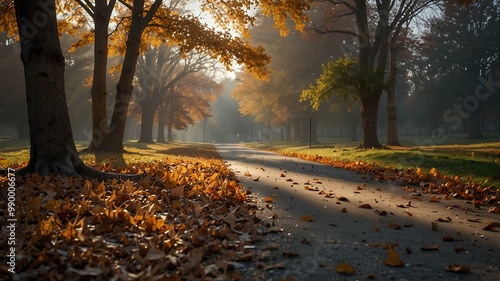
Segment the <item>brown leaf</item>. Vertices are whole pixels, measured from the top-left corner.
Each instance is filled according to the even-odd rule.
[[[401,226],[397,224],[393,223],[389,223],[388,227],[391,229],[401,229]]]
[[[342,274],[352,275],[355,271],[354,267],[347,263],[343,262],[338,265],[334,267],[334,269],[337,273]]]
[[[406,265],[405,264],[399,257],[399,254],[394,250],[393,245],[389,245],[388,250],[388,257],[384,262],[385,265],[397,267],[402,266]]]
[[[367,204],[363,204],[359,206],[359,208],[370,209],[372,209],[371,205]]]
[[[487,211],[490,213],[495,213],[500,214],[500,207],[492,207]]]
[[[301,215],[301,220],[303,221],[310,222],[314,222],[314,218],[308,215],[303,215],[302,217]]]
[[[269,197],[266,197],[265,200],[266,203],[274,203],[275,202],[273,198]]]
[[[439,249],[439,245],[437,244],[433,245],[424,245],[420,247],[421,250],[428,251],[433,250],[437,250]]]
[[[260,176],[255,179],[252,180],[256,182],[259,181],[260,177]]]
[[[341,196],[337,198],[338,201],[342,201],[346,202],[350,201],[345,197]]]
[[[290,257],[288,258],[295,257],[299,256],[299,254],[295,252],[284,251],[282,255],[285,257]]]
[[[438,229],[438,224],[435,222],[431,222],[431,227],[432,231],[437,231]]]
[[[498,222],[490,222],[489,224],[484,227],[483,226],[483,230],[492,231],[496,229],[496,227],[499,227],[500,225],[500,223]]]
[[[447,271],[459,273],[469,273],[471,270],[471,266],[467,265],[467,266],[456,264],[450,264],[444,269]]]

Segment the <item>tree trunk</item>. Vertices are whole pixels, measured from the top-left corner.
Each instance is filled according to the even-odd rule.
[[[94,63],[93,78],[91,92],[92,104],[91,102],[92,112],[92,140],[85,152],[93,153],[98,145],[103,141],[103,137],[109,133],[109,129],[107,109],[107,87],[106,83],[107,79],[108,40],[109,15],[107,1],[96,1],[95,9],[95,13],[93,18],[94,22]]]
[[[21,170],[21,174],[38,172],[42,176],[50,173],[63,174],[74,176],[78,175],[75,166],[80,165],[81,161],[78,156],[74,143],[67,106],[64,84],[65,61],[60,48],[55,13],[55,1],[44,3],[40,1],[19,1],[15,0],[16,14],[21,43],[21,58],[23,62],[25,76],[30,142],[30,159],[27,167]],[[46,24],[41,28],[32,27],[34,21],[39,22],[42,15]]]
[[[473,139],[483,139],[485,138],[482,133],[481,128],[480,107],[475,110],[470,112],[470,114],[468,120],[468,138]]]
[[[302,137],[301,130],[301,119],[299,118],[295,118],[293,122],[294,127],[294,131],[293,140],[296,141],[300,141]]]
[[[387,100],[387,138],[386,145],[391,146],[401,146],[398,137],[397,117],[396,108],[396,93],[397,67],[397,47],[391,47],[390,58],[389,85]]]
[[[147,103],[143,103],[142,105],[141,103],[141,126],[140,137],[138,141],[139,143],[143,143],[152,144],[154,143],[152,133],[153,135],[153,126],[154,116],[156,111],[155,106],[151,106]]]
[[[165,130],[165,122],[166,108],[164,104],[162,102],[160,105],[159,103],[158,114],[158,133],[157,142],[162,143],[166,143],[164,128]]]
[[[291,135],[291,125],[292,124],[288,123],[286,124],[285,125],[285,139],[286,141],[290,141],[292,140]]]
[[[119,81],[117,85],[117,92],[113,112],[109,129],[109,133],[104,135],[104,139],[96,149],[96,151],[123,154],[123,142],[126,122],[128,115],[128,109],[133,89],[132,83],[134,77],[139,54],[142,33],[162,2],[159,0],[154,1],[146,13],[144,9],[145,0],[134,0],[131,18],[131,23],[126,42],[126,52],[123,63]]]
[[[378,140],[377,131],[377,118],[378,108],[380,97],[380,93],[371,93],[370,95],[361,99],[362,105],[362,129],[363,127],[362,141],[358,148],[381,148],[382,146]]]
[[[27,1],[15,0],[16,16],[21,44],[21,58],[23,62],[25,77],[30,139],[30,158],[27,166],[16,172],[21,175],[32,173],[37,173],[42,176],[52,173],[73,176],[78,176],[82,175],[101,179],[116,178],[139,179],[141,175],[123,175],[102,173],[88,168],[80,159],[75,147],[66,100],[64,80],[65,61],[60,48],[57,26],[54,0],[43,1]],[[38,28],[32,23],[39,23],[44,22],[43,28]]]
[[[357,135],[357,118],[355,116],[351,116],[350,121],[349,119],[350,127],[350,140],[352,141],[356,141],[358,140]],[[352,113],[351,115],[353,115]]]
[[[97,151],[104,152],[123,153],[123,140],[128,113],[128,109],[133,89],[132,83],[135,73],[136,66],[138,58],[142,32],[144,28],[141,25],[139,20],[134,21],[134,15],[126,43],[127,48],[119,81],[117,85],[117,93],[110,125],[109,133],[105,135],[104,141],[98,146]],[[133,15],[138,11],[134,10]]]

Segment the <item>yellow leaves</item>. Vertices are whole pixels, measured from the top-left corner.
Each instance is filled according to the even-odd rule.
[[[388,258],[384,260],[384,264],[386,265],[396,267],[403,266],[406,264],[399,258],[399,254],[394,250],[394,246],[393,245],[389,245],[387,249],[388,253]]]

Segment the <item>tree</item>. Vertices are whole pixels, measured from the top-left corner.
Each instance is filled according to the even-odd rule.
[[[148,51],[144,55],[140,56],[138,63],[138,70],[136,74],[137,85],[134,100],[141,108],[141,130],[139,142],[146,143],[153,143],[152,130],[154,116],[163,100],[170,88],[175,86],[178,82],[189,74],[194,73],[210,68],[215,68],[212,58],[202,53],[191,52],[188,54],[180,54],[178,47],[162,44],[156,48],[150,46]]]
[[[218,31],[203,24],[193,15],[185,15],[161,5],[163,1],[157,0],[146,4],[144,0],[134,0],[132,4],[125,1],[119,1],[131,10],[130,28],[127,29],[126,50],[122,69],[117,87],[117,92],[109,132],[96,150],[123,153],[123,138],[127,114],[133,88],[132,84],[137,62],[141,47],[143,34],[155,42],[155,38],[168,38],[172,44],[178,44],[182,53],[188,52],[194,49],[208,53],[229,68],[235,62],[245,65],[248,71],[252,72],[259,76],[266,75],[267,71],[266,66],[269,60],[262,47],[253,47],[242,37],[235,37],[229,33],[229,26],[236,27],[244,36],[247,32],[246,25],[253,22],[255,16],[251,15],[250,7],[254,5],[261,8],[262,12],[268,16],[273,15],[276,23],[284,34],[287,30],[285,24],[286,18],[291,17],[300,28],[306,18],[303,11],[309,8],[307,0],[290,3],[286,1],[273,2],[246,0],[242,3],[221,1],[202,1],[203,10],[210,12],[226,31]],[[151,28],[145,33],[147,27]]]
[[[329,11],[334,10],[334,15],[329,14],[328,21],[315,26],[315,30],[321,34],[340,34],[354,36],[357,40],[355,47],[358,56],[356,71],[367,75],[371,79],[366,79],[356,74],[361,79],[357,86],[362,108],[362,119],[363,137],[359,148],[382,148],[377,135],[377,119],[379,102],[382,92],[386,89],[385,84],[389,55],[389,45],[393,38],[398,38],[403,27],[421,11],[432,3],[432,0],[410,0],[406,1],[386,0],[377,0],[373,6],[367,0],[342,1],[327,0],[318,2],[327,2],[334,6]],[[355,20],[357,30],[341,25],[341,20],[352,16]],[[334,91],[330,95],[335,95]]]
[[[453,105],[446,103],[453,110],[444,110],[444,122],[451,123],[453,128],[457,129],[465,118],[468,122],[468,137],[474,139],[484,138],[481,131],[481,113],[485,102],[490,103],[494,99],[491,94],[495,91],[486,82],[492,74],[495,69],[499,67],[498,63],[500,55],[500,3],[496,0],[485,0],[472,3],[468,6],[448,4],[444,6],[444,12],[442,17],[436,18],[432,21],[429,30],[423,34],[423,47],[421,55],[429,62],[428,74],[439,73],[439,79],[429,88],[433,88],[448,100],[455,101]]]
[[[231,95],[238,101],[241,114],[254,117],[256,122],[262,122],[267,126],[285,127],[285,135],[291,136],[291,124],[297,124],[294,139],[305,142],[309,142],[309,121],[312,116],[309,108],[299,102],[300,94],[303,88],[314,79],[313,73],[317,73],[321,64],[331,55],[331,51],[324,46],[332,46],[331,42],[308,37],[308,33],[296,32],[286,37],[282,37],[279,33],[272,29],[273,21],[262,17],[259,24],[249,31],[255,43],[262,44],[272,59],[269,68],[273,70],[267,81],[259,80],[247,73],[238,74],[238,85]],[[317,142],[315,131],[312,138]],[[314,117],[313,127],[317,123]]]
[[[214,81],[214,79],[205,73],[193,72],[178,81],[175,85],[164,97],[162,106],[165,114],[158,114],[158,120],[162,119],[167,125],[167,141],[173,141],[173,130],[186,130],[189,125],[193,125],[197,121],[203,120],[211,116],[211,102],[215,101],[222,91],[222,85]],[[164,134],[164,126],[159,123],[158,130],[158,138]]]
[[[93,30],[83,33],[80,41],[75,46],[80,46],[87,43],[92,36],[94,40],[94,62],[91,91],[92,105],[92,139],[86,152],[93,152],[109,129],[107,109],[107,100],[108,96],[107,89],[107,85],[108,57],[109,27],[112,13],[114,11],[116,0],[97,0],[92,3],[88,1],[77,0],[76,2],[83,8],[92,19],[94,26]],[[78,10],[68,7],[72,12]]]
[[[84,164],[77,154],[71,129],[64,87],[64,79],[65,61],[60,46],[57,27],[55,1],[21,1],[15,0],[15,11],[21,46],[21,57],[24,67],[30,136],[30,158],[27,166],[17,172],[18,174],[37,173],[41,175],[46,175],[50,173],[72,176],[82,175],[101,178],[116,178],[120,177],[134,179],[139,176],[132,176],[105,174],[91,169]]]

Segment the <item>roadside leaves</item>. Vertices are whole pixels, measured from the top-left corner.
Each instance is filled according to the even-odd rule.
[[[341,161],[330,158],[317,155],[309,155],[294,152],[290,153],[278,151],[282,155],[301,158],[310,161],[312,161],[339,168],[356,171],[360,173],[373,175],[376,180],[383,181],[395,181],[400,183],[422,187],[425,194],[441,194],[447,195],[447,197],[460,198],[468,200],[478,200],[476,205],[483,204],[489,204],[494,205],[500,202],[500,190],[493,186],[489,186],[475,182],[469,177],[454,176],[452,177],[439,173],[436,168],[432,168],[427,172],[420,168],[399,170],[392,167],[383,167],[379,165],[362,161]],[[439,196],[432,195],[431,202],[439,202]],[[404,189],[415,193],[416,189],[408,186]],[[364,187],[359,187],[360,191]],[[415,194],[415,197],[419,196]]]

